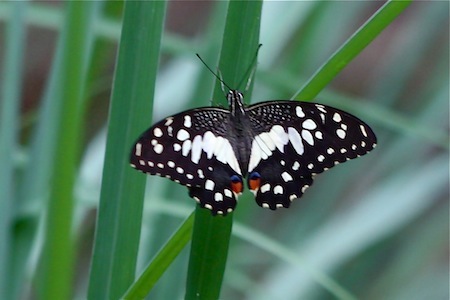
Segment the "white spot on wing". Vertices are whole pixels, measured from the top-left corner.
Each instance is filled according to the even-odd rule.
[[[276,146],[270,135],[270,133],[264,132],[265,133],[261,133],[259,136],[266,147],[272,152],[276,147]]]
[[[313,130],[313,129],[317,128],[317,126],[315,122],[311,119],[308,119],[304,121],[302,125],[303,127],[304,128],[309,130]]]
[[[196,164],[198,164],[199,161],[201,156],[202,150],[202,138],[200,135],[196,135],[198,136],[195,136],[192,143],[191,155],[191,160]]]
[[[155,148],[153,148],[155,153],[160,154],[163,152],[163,146],[160,144],[158,144],[153,147]]]
[[[342,139],[344,139],[346,135],[346,132],[345,131],[341,129],[337,129],[336,132],[337,136]]]
[[[216,202],[223,201],[223,195],[221,193],[217,192],[214,194],[214,199]]]
[[[187,156],[189,153],[191,149],[192,143],[190,140],[186,140],[183,142],[182,149],[182,154],[183,156]]]
[[[280,152],[284,153],[284,146],[289,142],[289,138],[283,127],[280,125],[274,125],[269,132],[269,135],[272,140]]]
[[[364,137],[368,137],[365,127],[362,125],[360,125],[360,129]]]
[[[334,121],[337,122],[341,122],[342,120],[342,119],[339,113],[334,113],[333,118]]]
[[[309,185],[304,185],[301,190],[301,191],[303,194],[308,187],[309,189]]]
[[[163,133],[161,129],[157,127],[157,129],[156,127],[153,131],[154,136],[156,137],[160,137],[164,134]]]
[[[284,181],[287,182],[292,181],[293,179],[293,178],[289,173],[285,171],[285,173],[284,171],[281,175]]]
[[[233,197],[232,196],[232,194],[231,190],[227,189],[225,189],[224,192],[225,196],[229,198]]]
[[[190,134],[184,129],[180,129],[177,134],[177,139],[181,141],[184,141],[190,138]]]
[[[184,126],[188,128],[190,128],[192,126],[191,117],[189,115],[185,115],[184,118]]]
[[[309,145],[313,146],[314,144],[314,140],[312,134],[311,135],[310,131],[306,130],[302,130],[301,134],[303,138]]]
[[[268,147],[271,145],[268,145],[263,141],[262,136],[264,136],[268,134],[266,133],[261,133],[261,134],[254,137],[254,140],[252,144],[255,143],[257,147],[255,147],[255,151],[259,151],[260,155],[262,159],[267,159],[272,154],[272,150]],[[253,146],[252,148],[252,153],[253,151]],[[272,143],[271,143],[272,145],[274,144]]]
[[[173,117],[170,117],[166,118],[166,121],[164,125],[167,126],[171,125],[173,122]]]
[[[215,146],[214,151],[214,155],[215,155],[217,160],[225,164],[228,164],[234,171],[240,175],[242,175],[237,159],[234,153],[234,151],[231,145],[228,140],[222,137],[217,137],[216,139],[217,143]]]
[[[205,183],[205,189],[207,190],[211,190],[211,192],[214,188],[215,184],[212,180],[208,179],[207,179]]]
[[[278,186],[275,186],[273,190],[274,194],[283,194],[284,191],[282,186],[280,185],[276,185]]]
[[[270,185],[271,184],[267,183],[263,185],[262,185],[260,189],[261,193],[264,193],[270,190]]]
[[[325,124],[325,114],[324,113],[320,113],[320,116],[323,124]]]
[[[248,168],[248,172],[252,172],[254,168],[258,165],[261,159],[266,159],[271,156],[276,147],[281,153],[284,153],[284,147],[289,141],[289,135],[285,131],[283,127],[279,125],[274,125],[269,132],[264,132],[254,137],[254,139],[252,143],[251,152]]]
[[[142,152],[142,145],[141,143],[137,143],[135,147],[135,155],[137,156],[141,156]]]
[[[301,136],[295,128],[289,127],[288,129],[288,133],[289,139],[293,147],[299,155],[302,155],[304,151],[304,148]]]
[[[298,161],[295,161],[292,167],[293,170],[295,171],[299,169],[300,167],[300,165]]]
[[[316,108],[320,111],[324,113],[328,113],[327,112],[324,106],[320,104],[316,104]]]
[[[210,131],[206,131],[203,137],[203,145],[202,143],[203,151],[207,154],[207,158],[210,159],[211,159],[214,152],[215,142],[216,138],[214,134]]]
[[[301,118],[305,117],[305,115],[301,107],[299,106],[297,106],[296,109],[296,115]]]

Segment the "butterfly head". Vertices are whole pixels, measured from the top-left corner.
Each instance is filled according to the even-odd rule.
[[[230,109],[232,115],[235,116],[238,114],[245,114],[243,100],[243,93],[237,90],[230,90],[227,95],[227,98]]]

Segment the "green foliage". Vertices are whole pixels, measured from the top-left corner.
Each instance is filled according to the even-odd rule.
[[[167,17],[163,1],[73,2],[62,5],[0,1],[0,71],[0,193],[0,299],[67,298],[117,299],[126,293],[125,298],[172,299],[204,297],[226,299],[448,299],[449,189],[449,67],[449,2],[445,2],[371,1],[335,1],[263,2],[261,15],[257,2],[214,2],[206,9],[203,2],[172,2]],[[193,54],[199,53],[214,70],[218,66],[226,83],[234,88],[241,81],[258,43],[262,43],[252,90],[246,93],[246,101],[295,98],[328,104],[353,113],[371,125],[380,140],[376,149],[368,155],[332,169],[317,177],[313,186],[287,210],[268,211],[256,206],[249,192],[242,196],[235,212],[227,218],[211,217],[207,210],[197,209],[184,188],[166,179],[145,176],[128,167],[128,152],[139,133],[158,119],[191,107],[225,104],[220,86]],[[201,11],[202,17],[177,15],[177,8],[190,5],[190,12]],[[195,35],[180,33],[197,20]],[[176,32],[174,20],[185,22]],[[191,248],[186,247],[193,233]],[[161,25],[166,17],[165,32]]]
[[[92,299],[115,299],[120,298],[134,281],[139,244],[145,182],[145,177],[131,169],[128,162],[130,150],[129,146],[146,126],[146,121],[152,113],[152,99],[154,93],[163,23],[165,11],[165,2],[159,1],[130,1],[125,3],[123,25],[118,54],[110,106],[107,137],[99,209],[88,296]]]

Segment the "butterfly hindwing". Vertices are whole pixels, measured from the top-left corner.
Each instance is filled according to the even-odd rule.
[[[322,172],[338,164],[365,154],[374,148],[376,142],[376,138],[370,127],[356,117],[337,109],[319,104],[293,101],[271,101],[253,105],[248,108],[248,112],[255,134],[253,139],[248,174],[248,180],[249,188],[255,193],[256,201],[260,206],[275,209],[279,207],[289,207],[291,201],[301,196],[305,190],[312,184],[314,175]]]
[[[232,183],[231,178],[234,176],[242,182],[241,172],[230,143],[224,136],[227,130],[229,119],[229,111],[219,108],[208,107],[190,110],[168,117],[154,125],[141,135],[131,152],[130,162],[133,167],[145,173],[166,177],[189,188],[191,196],[203,207],[210,209],[213,214],[225,214],[236,207],[236,197],[242,190]]]

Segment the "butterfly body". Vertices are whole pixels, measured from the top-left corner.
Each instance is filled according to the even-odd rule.
[[[233,89],[227,96],[229,108],[209,107],[193,109],[168,117],[152,126],[139,138],[131,152],[130,162],[133,167],[146,173],[166,177],[188,187],[189,193],[201,206],[211,210],[213,214],[225,215],[234,210],[238,197],[244,189],[244,179],[249,188],[254,194],[258,205],[272,209],[289,206],[294,199],[301,197],[304,192],[313,182],[313,176],[342,162],[365,154],[375,147],[376,138],[370,127],[355,117],[340,110],[319,104],[293,101],[268,101],[248,106],[244,106],[242,93]]]

